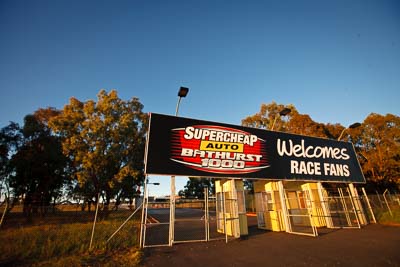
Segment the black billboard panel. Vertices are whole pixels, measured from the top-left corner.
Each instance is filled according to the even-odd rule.
[[[145,168],[146,174],[207,177],[220,177],[258,179],[319,181],[366,183],[353,147],[351,143],[312,137],[238,126],[151,113],[147,144]]]

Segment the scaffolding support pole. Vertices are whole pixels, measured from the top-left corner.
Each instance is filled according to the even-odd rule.
[[[371,207],[369,199],[367,195],[364,187],[362,187],[362,191],[367,203],[369,211],[370,211],[373,222],[376,223],[376,220],[372,207]]]
[[[145,180],[144,189],[143,200],[141,205],[143,206],[142,211],[141,221],[140,236],[140,247],[143,248],[144,248],[145,242],[146,222],[147,218],[147,211],[148,207],[147,202],[148,204],[148,200],[147,189],[148,191],[147,184],[148,178],[146,175]]]

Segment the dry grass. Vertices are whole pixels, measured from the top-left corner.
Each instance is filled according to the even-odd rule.
[[[383,210],[378,210],[376,213],[376,219],[377,219],[379,223],[383,224],[394,225],[400,225],[400,207],[393,207],[391,210],[391,214],[387,209]]]
[[[11,213],[7,216],[6,221],[1,230],[0,241],[0,266],[137,266],[141,258],[141,252],[138,246],[138,218],[134,218],[123,227],[121,231],[106,245],[106,241],[129,215],[130,211],[118,212],[113,212],[105,219],[101,219],[97,222],[91,252],[89,246],[94,216],[94,212],[58,212],[42,218],[35,218],[29,222],[18,212]]]

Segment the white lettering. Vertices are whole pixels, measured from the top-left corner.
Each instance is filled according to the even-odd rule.
[[[339,148],[324,146],[326,147],[316,146],[317,147],[311,146],[306,146],[303,138],[300,144],[294,144],[292,140],[289,139],[287,146],[286,141],[281,141],[281,139],[277,139],[277,151],[280,156],[290,156],[288,157],[294,156],[300,158],[300,157],[307,158],[327,158],[348,160],[351,157],[347,153],[347,148],[339,149]]]
[[[298,172],[298,161],[292,160],[291,161],[291,173],[297,174]]]
[[[343,165],[344,176],[349,177],[350,175],[349,166],[347,165]]]
[[[341,151],[342,159],[347,160],[351,157],[346,153],[347,149],[346,148],[342,148]]]
[[[345,164],[340,164],[324,163],[324,174],[327,176],[344,176],[349,177],[350,175],[349,166]]]
[[[188,157],[195,157],[199,156],[201,158],[220,159],[225,160],[223,159],[240,161],[253,162],[260,162],[262,158],[262,155],[253,154],[249,154],[232,152],[222,152],[208,151],[200,150],[194,149],[196,150],[186,148],[182,148],[181,152],[181,156]]]
[[[311,162],[291,160],[291,173],[296,174],[316,175],[321,175],[321,166],[319,162]]]
[[[185,129],[185,133],[184,138],[189,140],[193,138],[193,135],[194,127],[186,127]]]
[[[193,151],[192,149],[182,148],[181,156],[190,157],[194,156],[193,155]]]

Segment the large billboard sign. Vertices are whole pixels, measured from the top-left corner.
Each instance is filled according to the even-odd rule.
[[[147,144],[145,163],[145,174],[150,174],[203,177],[220,177],[258,179],[317,181],[345,182],[364,183],[365,181],[352,144],[350,143],[332,140],[238,126],[151,113]]]

